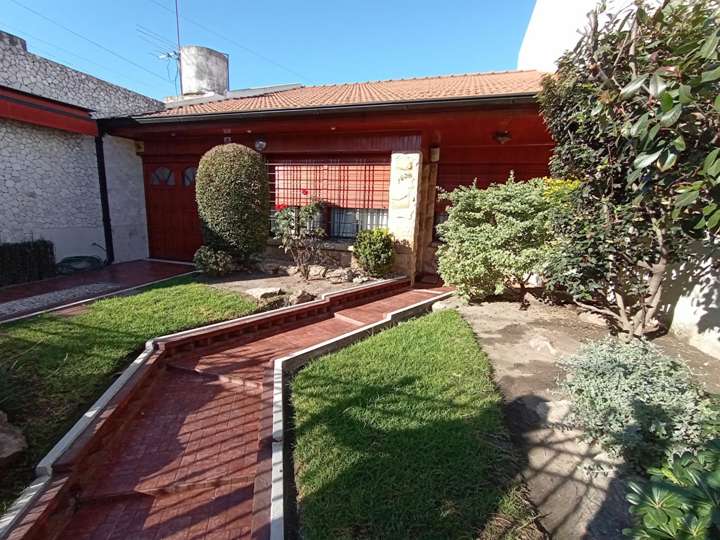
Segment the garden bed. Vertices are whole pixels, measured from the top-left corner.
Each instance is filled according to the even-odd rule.
[[[314,362],[298,374],[292,384],[292,402],[295,412],[295,445],[294,456],[301,534],[307,538],[446,538],[469,537],[499,538],[506,534],[521,538],[543,537],[534,524],[534,514],[522,495],[522,487],[515,482],[515,474],[523,467],[511,444],[503,420],[500,395],[493,382],[490,365],[467,324],[452,310],[416,319]]]
[[[76,316],[44,315],[0,327],[0,408],[8,413],[11,422],[21,428],[28,442],[28,449],[18,460],[2,473],[0,488],[0,513],[5,509],[33,477],[32,468],[39,460],[122,371],[147,340],[153,337],[248,314],[255,310],[256,304],[245,296],[218,290],[195,282],[193,277],[182,277],[151,287],[136,295],[98,301]]]

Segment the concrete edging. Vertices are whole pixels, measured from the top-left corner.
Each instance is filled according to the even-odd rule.
[[[30,507],[45,490],[52,479],[53,465],[91,425],[112,399],[118,394],[137,371],[146,364],[147,360],[156,352],[163,341],[189,336],[201,331],[206,331],[221,328],[265,315],[296,309],[300,306],[323,302],[336,295],[390,284],[403,281],[408,278],[394,278],[364,284],[339,291],[333,291],[322,294],[318,299],[310,302],[259,313],[255,313],[241,317],[152,338],[146,342],[144,349],[111,385],[103,393],[73,426],[65,434],[40,461],[35,468],[36,477],[13,503],[5,514],[0,515],[0,540],[5,539],[22,518]],[[162,279],[155,283],[196,272],[189,273]],[[145,284],[127,290],[144,287],[151,284]],[[77,304],[92,301],[91,299],[77,302]],[[118,291],[107,295],[118,294],[123,291]],[[305,351],[300,351],[293,356]]]
[[[390,313],[382,320],[377,322],[275,360],[273,368],[272,460],[270,507],[270,540],[284,540],[285,535],[284,498],[284,465],[288,461],[284,449],[285,402],[289,398],[284,390],[287,377],[293,375],[311,360],[343,348],[392,326],[402,321],[429,311],[434,303],[450,297],[452,292],[440,293],[428,292],[430,298]]]

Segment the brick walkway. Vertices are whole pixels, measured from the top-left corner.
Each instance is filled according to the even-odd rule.
[[[33,282],[14,285],[0,288],[0,304],[55,292],[97,284],[110,284],[115,286],[104,290],[101,294],[126,289],[192,271],[193,267],[188,265],[144,260],[111,265],[99,270],[83,272],[66,276],[61,276]],[[59,302],[49,302],[44,306],[16,312],[8,315],[0,316],[0,321],[25,315],[40,309],[50,309],[67,303],[81,301],[97,295],[81,294],[77,297]]]
[[[161,371],[152,386],[142,389],[144,402],[131,417],[122,421],[123,431],[108,448],[86,459],[94,461],[92,477],[80,488],[76,488],[70,517],[50,517],[62,528],[57,538],[68,540],[109,539],[267,539],[269,535],[272,412],[273,360],[383,319],[387,313],[426,300],[439,289],[390,291],[390,296],[339,311],[280,333],[238,345],[227,343],[220,351],[218,346],[173,355],[160,367]],[[29,538],[18,532],[10,538]]]

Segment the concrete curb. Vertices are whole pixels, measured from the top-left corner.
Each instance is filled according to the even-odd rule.
[[[58,306],[40,310],[8,319],[0,320],[0,325],[18,321],[33,317],[42,314],[56,311],[93,302],[102,299],[110,297],[117,296],[139,289],[157,284],[177,278],[192,275],[200,272],[194,269],[194,271],[183,273],[123,289],[109,292],[89,298],[72,302]]]
[[[433,304],[452,296],[453,292],[439,293],[429,292],[429,298],[417,303],[390,313],[382,320],[377,322],[275,360],[273,377],[274,385],[273,391],[272,438],[272,470],[271,479],[270,540],[284,540],[285,532],[284,468],[289,459],[284,450],[284,432],[286,404],[289,397],[284,390],[286,383],[297,371],[311,360],[343,348],[392,326],[399,322],[430,311]]]
[[[293,310],[297,310],[299,306],[311,306],[322,304],[336,296],[407,281],[407,278],[395,278],[386,280],[381,280],[338,291],[325,293],[316,300],[302,304],[254,314],[153,338],[147,341],[144,349],[88,410],[65,434],[41,460],[35,468],[36,478],[21,494],[14,502],[6,513],[0,516],[0,540],[4,540],[25,515],[29,508],[46,489],[52,478],[54,464],[90,426],[111,400],[118,394],[137,371],[144,366],[150,357],[158,351],[163,342],[217,329],[232,326],[245,321]],[[273,445],[273,464],[275,459],[275,445]],[[280,448],[280,460],[282,460],[282,448]],[[177,276],[161,280],[172,279]]]

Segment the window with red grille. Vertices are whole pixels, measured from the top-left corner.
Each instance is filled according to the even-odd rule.
[[[387,226],[387,212],[389,197],[390,164],[388,159],[356,159],[347,158],[334,160],[274,160],[269,164],[271,199],[276,207],[299,207],[316,200],[323,202],[325,207],[325,215],[318,217],[331,238],[353,238],[360,230]]]

